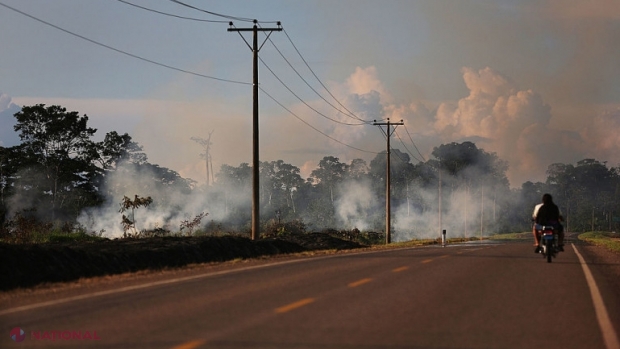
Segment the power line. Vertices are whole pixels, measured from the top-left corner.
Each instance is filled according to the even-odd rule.
[[[398,132],[395,132],[396,135],[400,142],[403,146],[407,152],[411,157],[419,162],[423,162],[422,161],[412,154],[413,153],[409,150],[407,146],[403,141],[399,135]]]
[[[219,17],[225,18],[230,20],[234,20],[248,22],[253,22],[254,20],[255,19],[234,16],[222,14],[211,11],[205,10],[188,4],[177,0],[169,0],[172,2],[198,11]],[[263,23],[278,23],[278,21],[260,21]]]
[[[367,123],[355,124],[347,123],[339,121],[340,120],[333,119],[318,111],[318,110],[311,106],[300,97],[285,84],[275,73],[264,61],[262,58],[259,58],[261,62],[272,74],[284,87],[300,101],[309,108],[318,114],[327,119],[333,122],[344,125],[351,126],[357,126],[364,125]]]
[[[347,144],[337,139],[336,139],[321,131],[304,120],[292,111],[286,107],[272,96],[261,87],[259,87],[260,90],[277,104],[300,121],[319,133],[328,138],[336,142],[352,149],[367,153],[374,154],[379,154],[381,153],[361,149]]]
[[[276,50],[285,61],[290,67],[307,86],[319,97],[338,112],[344,115],[354,119],[365,123],[366,124],[371,124],[371,121],[366,121],[358,117],[347,110],[348,114],[344,112],[335,106],[330,102],[322,95],[312,87],[308,81],[304,78],[285,56],[273,41],[273,40],[269,39],[270,43],[273,45]]]
[[[188,17],[181,16],[164,12],[156,10],[135,4],[129,2],[124,0],[116,0],[118,1],[125,4],[141,9],[152,12],[167,16],[173,17],[181,19],[196,21],[204,22],[217,23],[226,23],[229,21],[225,20],[213,20],[203,19]]]
[[[286,30],[282,29],[291,44],[306,66],[321,85],[336,102],[349,113],[349,115],[353,116],[357,119],[365,122],[364,120],[358,117],[341,103],[326,86],[320,79],[314,71],[310,66],[296,46],[286,31]]]
[[[209,79],[236,84],[251,85],[251,83],[226,79],[202,74],[178,68],[165,64],[161,63],[124,51],[102,43],[88,38],[65,29],[46,21],[33,16],[29,14],[0,2],[0,6],[2,6],[27,17],[44,24],[66,33],[84,40],[99,46],[103,47],[130,57],[162,67],[188,74]]]
[[[404,127],[408,135],[410,140],[417,152],[424,161],[425,163],[426,161],[426,160],[419,150],[412,138],[412,137],[407,128],[405,124]]]

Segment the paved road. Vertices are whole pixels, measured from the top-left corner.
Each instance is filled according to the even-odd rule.
[[[604,300],[609,322],[603,325],[576,251],[571,247],[550,264],[534,253],[530,244],[513,242],[420,248],[338,255],[260,263],[247,267],[237,265],[206,272],[194,271],[174,275],[174,279],[146,279],[123,289],[111,288],[101,291],[68,291],[42,299],[14,300],[0,306],[0,326],[5,333],[0,340],[1,348],[77,347],[110,348],[500,348],[593,348],[619,349],[614,335],[619,332],[620,292],[603,283],[597,286]],[[25,341],[14,344],[8,334],[14,326],[25,330]],[[64,340],[74,334],[62,331],[80,331],[100,339]],[[57,336],[57,341],[32,339],[32,332],[52,337]],[[596,279],[596,265],[590,266]]]

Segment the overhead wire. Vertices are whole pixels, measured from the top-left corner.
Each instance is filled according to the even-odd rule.
[[[286,57],[273,41],[269,38],[268,40],[273,46],[279,54],[289,66],[297,75],[313,92],[330,106],[341,114],[354,119],[362,122],[366,124],[371,124],[373,121],[364,120],[358,117],[347,109],[347,114],[330,102],[311,85],[292,64]]]
[[[424,161],[425,163],[426,161],[426,160],[422,153],[421,153],[413,140],[411,135],[409,131],[406,126],[407,125],[404,125],[405,131],[406,131],[408,135],[410,140],[417,152]]]
[[[63,28],[24,12],[0,2],[0,6],[2,6],[20,14],[58,30],[76,37],[94,44],[127,56],[165,68],[184,73],[200,77],[228,83],[247,85],[252,85],[252,83],[248,82],[239,81],[216,77],[194,72],[169,65],[152,60],[121,50],[86,37]]]
[[[361,123],[357,124],[347,123],[331,118],[317,110],[317,109],[313,107],[305,101],[288,86],[264,61],[260,56],[259,59],[261,62],[271,73],[287,90],[301,102],[316,113],[325,118],[333,122],[344,125],[351,126],[357,126],[366,125],[366,123]]]
[[[281,107],[296,118],[309,127],[326,137],[340,144],[352,149],[367,153],[374,154],[379,154],[378,152],[370,151],[358,148],[345,143],[325,133],[313,126],[311,124],[304,120],[276,99],[263,88],[259,85],[259,89],[272,100]]]
[[[249,18],[227,15],[199,8],[189,4],[176,0],[168,0],[179,5],[187,7],[201,12],[220,17],[225,18],[230,20],[234,20],[248,22],[253,22],[256,20]],[[276,23],[279,21],[261,21],[259,22],[266,23]]]
[[[207,75],[179,68],[136,55],[89,38],[66,29],[29,14],[25,12],[0,2],[0,6],[4,7],[31,19],[73,36],[124,55],[149,63],[172,70],[196,76],[223,82],[246,85],[252,85],[252,83],[221,78]],[[286,107],[259,85],[260,90],[277,104],[299,120],[319,133],[332,140],[349,148],[359,151],[372,154],[379,154],[379,153],[358,148],[345,143],[323,132],[310,124]],[[334,122],[346,125],[363,125],[368,122],[355,116],[356,119],[363,122],[362,124],[351,124],[342,122],[328,117],[311,106],[291,90],[261,58],[262,64],[296,97],[306,105],[320,115]],[[122,3],[156,13],[183,19],[207,22],[214,22],[218,23],[226,21],[215,21],[179,16],[151,9],[122,0],[116,0]],[[203,12],[217,16],[242,21],[255,21],[252,19],[224,15],[209,11],[203,10],[176,0],[169,0],[175,3]],[[342,104],[335,97],[320,80],[291,41],[296,50],[306,65],[312,72],[315,77],[331,96],[351,115],[355,115]],[[265,21],[262,23],[278,23],[274,21],[270,22]],[[333,104],[329,103],[334,108]]]
[[[312,74],[320,84],[335,101],[345,110],[352,116],[361,121],[365,121],[358,117],[352,112],[342,103],[334,95],[321,80],[308,63],[292,40],[291,38],[285,29],[283,29],[283,32],[301,59]]]
[[[413,154],[409,149],[405,143],[403,141],[398,133],[399,132],[394,132],[399,140],[400,142],[403,146],[407,152],[411,157],[419,162],[423,162],[415,156]]]
[[[228,23],[228,20],[214,20],[204,19],[189,17],[181,16],[169,13],[156,10],[139,5],[123,0],[116,0],[118,1],[125,4],[141,9],[163,15],[177,18],[182,19],[194,21],[214,23]]]
[[[406,146],[402,141],[398,135],[398,134],[395,129],[394,132],[397,136],[407,151],[410,157],[411,157],[419,161],[420,160],[413,156]],[[406,161],[397,153],[390,153],[395,155],[395,157],[399,160],[404,163],[408,163],[410,159]],[[389,130],[385,131],[381,128],[381,134],[383,138],[383,139],[387,141],[388,136],[387,132],[389,132]],[[391,146],[390,147],[390,151],[399,150],[401,153],[400,149],[395,148]]]

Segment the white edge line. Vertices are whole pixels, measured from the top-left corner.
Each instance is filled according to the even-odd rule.
[[[245,271],[302,262],[313,261],[324,259],[349,256],[353,255],[368,254],[386,252],[391,252],[419,248],[417,245],[413,247],[399,248],[374,251],[366,251],[355,253],[349,253],[297,259],[242,268],[208,273],[158,281],[103,291],[91,293],[44,302],[21,306],[4,310],[0,310],[0,316],[59,304],[113,294],[163,285],[183,282],[196,279],[205,278]]]
[[[612,324],[597,285],[591,272],[583,257],[578,251],[575,245],[571,244],[579,260],[583,270],[587,283],[589,287],[597,318],[602,335],[607,349],[620,349],[620,344],[618,337]]]

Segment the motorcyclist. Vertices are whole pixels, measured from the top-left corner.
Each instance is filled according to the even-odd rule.
[[[535,252],[539,252],[539,236],[536,231],[538,226],[549,225],[553,226],[558,236],[558,246],[560,251],[564,251],[563,246],[564,234],[563,227],[561,223],[562,219],[558,206],[553,203],[552,196],[547,193],[542,196],[542,204],[536,205],[533,216],[535,223],[533,230],[537,245]]]

